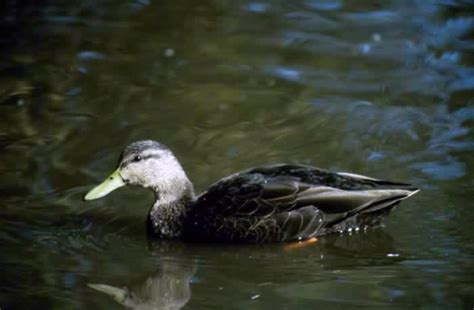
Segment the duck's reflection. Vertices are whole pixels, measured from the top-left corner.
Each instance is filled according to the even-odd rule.
[[[88,284],[88,286],[98,291],[105,293],[124,306],[133,309],[162,309],[169,310],[180,309],[185,306],[191,297],[190,282],[196,271],[195,266],[185,266],[173,264],[163,263],[160,271],[146,279],[143,284],[133,288],[122,288],[106,284]]]
[[[316,243],[288,250],[285,244],[241,245],[192,244],[177,242],[167,242],[151,243],[144,258],[132,257],[123,264],[127,266],[160,266],[157,272],[146,273],[140,284],[123,288],[108,284],[88,284],[92,289],[104,293],[125,307],[133,309],[181,309],[191,301],[191,281],[194,277],[199,266],[200,271],[197,283],[211,288],[234,288],[230,291],[216,291],[224,301],[238,293],[242,298],[257,296],[264,285],[267,294],[271,294],[270,286],[275,285],[276,294],[271,298],[283,298],[278,288],[283,287],[292,288],[304,279],[312,279],[317,287],[324,285],[332,286],[333,271],[345,276],[347,281],[360,282],[361,273],[366,273],[367,268],[393,265],[403,260],[405,255],[397,250],[392,237],[379,228],[371,231],[340,235],[330,235],[320,238]],[[191,302],[199,304],[204,296],[194,296]],[[236,291],[236,283],[246,283]],[[281,273],[286,275],[281,278]]]

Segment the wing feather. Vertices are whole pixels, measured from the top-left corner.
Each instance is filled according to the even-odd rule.
[[[357,214],[368,214],[391,208],[400,201],[414,194],[417,190],[407,184],[383,181],[360,175],[345,173],[332,173],[321,169],[296,165],[278,165],[257,168],[230,176],[212,185],[209,190],[201,195],[191,210],[190,220],[197,234],[205,233],[208,238],[217,233],[222,234],[214,238],[245,238],[263,240],[292,240],[311,237],[319,234],[322,229],[335,223],[339,223]],[[216,226],[211,222],[216,218]],[[206,231],[199,226],[206,226]]]

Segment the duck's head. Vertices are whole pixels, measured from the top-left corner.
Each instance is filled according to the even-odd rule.
[[[128,184],[140,186],[154,190],[159,199],[172,200],[176,196],[182,195],[187,190],[192,190],[192,186],[179,162],[170,150],[162,144],[151,140],[145,140],[132,143],[125,148],[119,161],[118,168],[105,180],[86,194],[84,200],[93,200],[105,196],[114,190]]]

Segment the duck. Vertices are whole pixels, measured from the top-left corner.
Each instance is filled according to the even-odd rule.
[[[196,195],[194,187],[178,160],[170,149],[162,143],[152,140],[144,140],[131,143],[122,152],[116,170],[100,184],[93,188],[85,195],[84,200],[88,201],[98,199],[125,185],[135,185],[150,189],[155,193],[156,199],[150,210],[146,219],[146,234],[153,239],[166,239],[177,238],[190,242],[246,243],[287,242],[308,240],[335,233],[353,232],[380,225],[383,218],[391,212],[401,201],[417,193],[419,189],[409,184],[382,180],[358,174],[342,172],[333,172],[315,167],[301,164],[271,164],[253,168],[232,174],[217,181],[201,194]]]

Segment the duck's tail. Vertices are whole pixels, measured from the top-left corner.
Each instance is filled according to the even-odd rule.
[[[421,190],[408,184],[404,184],[405,188],[401,190],[402,183],[385,182],[387,186],[397,186],[397,189],[379,189],[382,191],[390,191],[390,195],[384,197],[380,199],[371,201],[357,208],[345,213],[340,217],[326,224],[325,226],[327,232],[340,232],[363,229],[368,227],[380,225],[383,218],[389,214],[400,202],[419,192]]]
[[[381,211],[385,209],[390,208],[390,210],[401,201],[406,199],[420,191],[421,190],[417,188],[412,187],[405,189],[399,189],[399,194],[395,194],[390,197],[378,200],[372,202],[366,206],[361,208],[355,213],[365,214],[369,214],[375,212]]]

